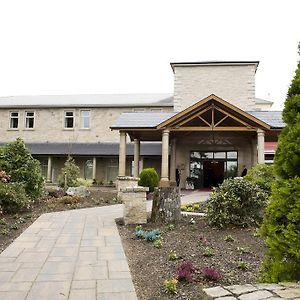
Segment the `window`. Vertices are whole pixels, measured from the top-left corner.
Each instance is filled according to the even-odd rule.
[[[34,119],[35,115],[34,112],[30,111],[26,111],[25,114],[25,128],[34,128]]]
[[[17,129],[19,124],[19,112],[10,112],[10,121],[9,128],[12,129]]]
[[[65,111],[64,127],[67,128],[74,128],[74,112],[72,111]]]
[[[90,111],[86,110],[82,110],[81,113],[81,129],[89,129],[90,127]]]

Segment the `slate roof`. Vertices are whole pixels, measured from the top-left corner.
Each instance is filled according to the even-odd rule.
[[[268,124],[273,128],[284,128],[285,126],[285,124],[282,119],[282,111],[248,111],[248,113],[261,120]]]
[[[89,95],[51,95],[29,96],[20,96],[0,97],[0,108],[28,107],[32,108],[47,107],[136,107],[159,106],[173,107],[173,94],[91,94]]]
[[[257,104],[270,104],[270,105],[274,103],[272,101],[260,98],[255,98],[256,105]]]
[[[149,112],[147,113],[122,113],[113,126],[111,126],[112,129],[133,128],[154,128],[162,122],[167,120],[177,113],[155,113]],[[264,122],[268,124],[273,128],[283,128],[285,125],[282,120],[281,111],[248,111],[248,113]]]
[[[114,155],[114,156],[119,154],[119,143],[76,143],[72,144],[66,143],[26,143],[26,145],[30,150],[33,155],[64,155],[73,154],[85,156],[109,156]],[[157,156],[161,155],[161,143],[141,143],[141,155],[148,156]],[[127,148],[126,155],[134,155],[134,145],[127,143]]]

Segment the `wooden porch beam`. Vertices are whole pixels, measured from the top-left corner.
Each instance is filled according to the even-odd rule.
[[[216,127],[220,124],[226,119],[228,118],[228,115],[224,116],[226,117],[223,117],[220,121],[215,124],[215,128]]]
[[[255,128],[241,127],[218,127],[213,130],[211,127],[192,127],[192,126],[190,127],[171,128],[170,127],[170,131],[180,132],[181,131],[247,131],[247,132],[251,131],[253,132],[257,130]]]

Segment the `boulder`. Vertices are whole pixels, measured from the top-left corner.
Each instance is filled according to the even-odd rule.
[[[83,186],[78,186],[80,187],[69,187],[66,192],[67,195],[74,196],[86,197],[90,195],[90,192],[87,187]]]

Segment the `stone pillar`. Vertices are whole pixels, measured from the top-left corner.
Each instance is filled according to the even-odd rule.
[[[126,132],[122,131],[120,131],[120,136],[119,153],[119,172],[118,176],[120,177],[124,177],[126,174]]]
[[[96,157],[93,157],[93,166],[92,175],[92,179],[96,179],[96,173],[97,165],[97,161]]]
[[[252,161],[252,166],[255,166],[257,163],[257,138],[255,138],[257,137],[253,138],[251,142],[252,150],[252,158],[251,163]]]
[[[257,129],[257,141],[258,159],[258,163],[261,164],[265,163],[264,151],[265,135],[264,131],[260,129]]]
[[[171,149],[171,154],[170,171],[170,182],[171,184],[176,186],[176,139],[174,139],[172,140]]]
[[[144,167],[144,158],[142,157],[140,157],[139,166],[139,175],[141,173]]]
[[[47,182],[52,182],[52,158],[50,155],[48,158],[47,176]]]
[[[162,137],[162,147],[161,168],[161,172],[160,187],[169,187],[170,183],[169,182],[169,130],[163,130]]]
[[[134,139],[134,176],[135,178],[139,177],[139,165],[140,149],[140,141],[138,139]]]

